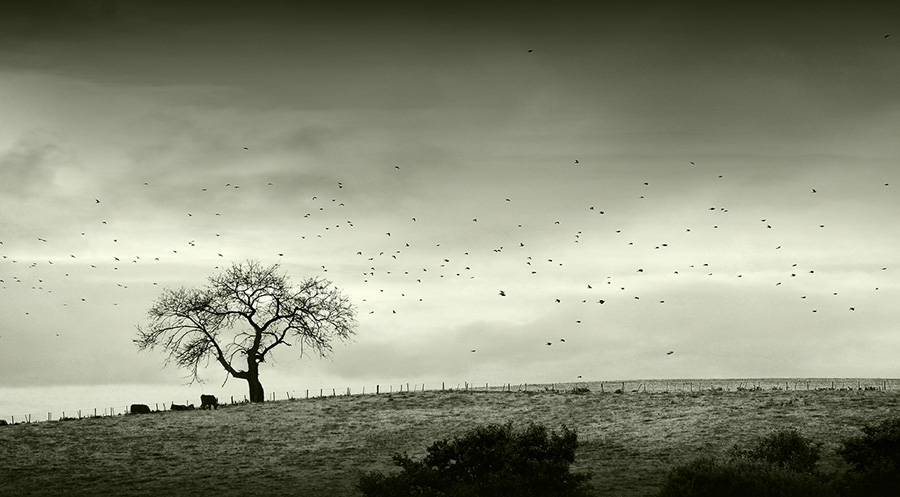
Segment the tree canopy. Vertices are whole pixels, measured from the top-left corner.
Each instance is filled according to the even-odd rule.
[[[218,362],[230,376],[248,381],[251,402],[264,401],[264,391],[259,379],[259,367],[277,346],[299,346],[299,357],[310,353],[323,357],[330,355],[334,338],[344,341],[351,339],[357,325],[355,308],[347,297],[329,281],[320,277],[307,278],[295,286],[277,264],[265,266],[255,259],[234,264],[221,273],[210,277],[208,285],[200,288],[165,289],[148,310],[149,324],[137,327],[138,338],[134,341],[140,350],[162,347],[168,354],[166,364],[173,362],[178,366],[189,370],[191,382],[200,380],[200,369],[213,361]]]

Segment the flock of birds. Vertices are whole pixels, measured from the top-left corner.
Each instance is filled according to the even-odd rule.
[[[361,196],[344,194],[363,187],[343,178],[304,200],[298,243],[265,253],[252,254],[263,260],[297,261],[306,258],[305,241],[334,239],[331,262],[341,266],[341,276],[357,271],[358,283],[373,289],[360,300],[361,314],[375,314],[387,308],[375,301],[387,304],[391,315],[398,315],[399,302],[416,293],[415,286],[453,278],[475,280],[482,270],[509,264],[518,268],[506,286],[490,289],[492,295],[502,299],[513,300],[527,278],[536,278],[563,267],[577,252],[566,249],[566,262],[542,242],[533,252],[528,237],[544,242],[550,229],[554,237],[575,218],[583,222],[586,215],[609,219],[625,219],[629,206],[571,205],[568,212],[542,226],[530,219],[515,219],[519,211],[503,207],[515,203],[512,197],[497,197],[495,211],[463,220],[460,215],[442,241],[422,239],[439,231],[434,211],[453,210],[459,206],[439,206],[427,213],[396,213],[389,226],[362,226],[347,218],[357,215],[366,219],[366,206],[354,209],[353,201]],[[131,199],[92,197],[84,199],[99,210],[76,229],[82,243],[62,245],[48,235],[0,239],[0,290],[7,292],[30,290],[30,299],[48,298],[63,279],[85,277],[83,270],[128,272],[130,267],[150,263],[164,264],[186,255],[213,260],[213,270],[236,260],[231,252],[242,241],[228,240],[268,214],[265,210],[242,220],[229,217],[241,209],[242,201],[232,195],[240,193],[259,198],[270,195],[266,188],[273,191],[296,186],[244,176],[241,180],[252,182],[243,190],[237,181],[215,185],[195,185],[196,209],[186,210],[172,224],[186,228],[187,222],[202,219],[202,229],[218,228],[181,240],[164,251],[127,256],[115,247],[153,245],[141,240],[124,241],[128,235],[116,232],[116,223],[133,226],[135,222],[117,215]],[[626,294],[623,274],[640,275],[651,272],[641,264],[637,268],[616,268],[617,275],[582,274],[580,281],[568,275],[572,290],[559,297],[547,290],[547,305],[561,305],[566,300],[601,306],[615,300],[641,301],[641,294]],[[589,225],[558,238],[556,246],[580,244],[603,228],[602,237],[633,248],[636,242],[625,239],[627,228]],[[816,269],[795,261],[770,283],[777,288],[788,280],[816,274]],[[698,261],[671,270],[670,275],[690,273],[714,276],[711,262]],[[340,234],[353,228],[364,232],[349,238],[367,245],[351,249],[340,242]],[[653,179],[634,184],[643,190],[634,200],[642,201],[652,195]],[[720,221],[705,227],[684,226],[683,234],[720,230]],[[776,231],[778,222],[766,215],[754,229]],[[729,207],[697,205],[693,208],[721,215],[729,214]],[[602,258],[595,243],[574,257]],[[85,296],[53,303],[65,308],[71,303],[96,304]],[[462,225],[484,225],[484,218],[494,218],[491,224],[474,235]],[[803,194],[820,197],[830,194],[811,184]],[[653,251],[671,250],[673,242],[650,242]],[[597,167],[575,157],[565,166],[579,168]],[[540,343],[547,347],[568,343],[565,337],[554,337]],[[456,250],[458,239],[480,240],[468,249]],[[124,275],[115,287],[124,290],[137,281]],[[402,176],[412,166],[383,166]],[[7,311],[32,316],[32,309],[28,305]],[[168,233],[148,235],[157,243],[170,238]],[[861,303],[850,302],[845,305],[846,312],[856,312]],[[771,246],[772,251],[787,251],[787,242]],[[155,187],[151,180],[138,184],[148,192]],[[887,272],[888,264],[880,264],[869,270]],[[119,305],[118,298],[98,305]],[[663,349],[659,352],[671,357],[676,351]],[[815,226],[824,231],[829,223],[819,222]],[[664,305],[668,300],[655,298],[653,304]],[[536,191],[534,198],[522,199],[533,204],[540,193]],[[328,274],[328,263],[316,268]],[[50,257],[36,257],[34,253],[51,253]],[[243,146],[243,153],[252,154],[250,146]],[[880,182],[879,187],[890,188],[890,182]],[[278,208],[290,212],[296,205]],[[454,254],[447,254],[446,247],[454,247]],[[727,181],[722,173],[713,179]],[[584,324],[584,319],[574,319],[576,325]],[[744,278],[739,272],[727,277]],[[805,301],[809,295],[803,294],[796,297]],[[685,167],[698,167],[693,160]],[[232,196],[221,196],[222,191],[231,192]],[[529,234],[519,238],[517,231]],[[634,261],[650,259],[635,256]],[[808,310],[818,314],[817,306]],[[217,248],[205,249],[216,242]],[[477,348],[466,348],[473,354]]]
[[[352,206],[353,195],[343,195],[357,185],[344,178],[302,202],[307,208],[299,222],[306,232],[299,235],[296,245],[254,255],[263,260],[289,261],[306,257],[304,243],[319,239],[333,239],[335,263],[342,265],[342,279],[354,268],[359,271],[357,283],[371,289],[358,303],[362,315],[390,310],[390,315],[397,315],[400,302],[416,293],[415,285],[451,279],[475,280],[481,270],[506,263],[519,268],[507,287],[491,289],[492,294],[501,299],[513,299],[526,278],[538,278],[548,272],[562,268],[566,262],[550,254],[545,242],[532,253],[530,239],[545,241],[544,232],[572,224],[568,218],[555,219],[536,229],[525,219],[515,220],[516,210],[500,207],[481,218],[493,218],[493,224],[480,231],[478,239],[485,244],[450,254],[461,243],[456,238],[470,238],[462,224],[479,225],[479,217],[459,222],[455,232],[446,234],[443,241],[423,240],[417,230],[430,213],[398,214],[390,226],[367,226],[363,235],[350,238],[369,244],[361,250],[348,249],[336,232],[360,228],[347,213],[363,214]],[[126,236],[118,233],[102,214],[112,214],[122,206],[118,205],[97,212],[77,233],[84,241],[80,248],[90,253],[80,268],[126,273],[129,267],[149,263],[163,264],[188,254],[195,256],[199,246],[204,248],[203,256],[217,269],[232,261],[229,249],[235,247],[235,242],[226,240],[243,228],[222,214],[236,204],[232,197],[211,196],[208,206],[200,202],[200,210],[183,211],[182,224],[203,217],[203,229],[210,230],[176,244],[164,252],[126,256],[113,250],[98,256],[92,237],[104,237],[107,247],[117,247]],[[52,294],[59,278],[68,279],[83,256],[74,248],[54,246],[52,253],[66,253],[65,260],[22,256],[32,244],[51,246],[55,242],[47,236],[35,236],[32,242],[18,238],[11,244],[0,241],[0,249],[16,247],[18,258],[3,253],[0,268],[0,289],[11,292],[24,287],[38,293],[33,298]],[[617,268],[620,276],[584,274],[580,281],[571,281],[571,290],[564,296],[546,295],[548,305],[561,305],[567,299],[582,304],[603,305],[614,299],[641,301],[641,294],[626,294],[626,286],[618,281],[624,271],[636,276],[651,272],[642,266],[628,269]],[[196,196],[209,195],[216,189],[259,197],[273,194],[282,185],[258,178],[241,191],[241,184],[228,182],[217,187],[196,185]],[[572,218],[610,219],[626,209],[621,206],[572,205]],[[698,262],[671,270],[672,276],[690,272],[713,277],[711,262]],[[597,234],[588,227],[570,233],[570,238],[560,242],[572,247]],[[816,270],[795,262],[783,274],[784,279],[816,274]],[[625,228],[619,227],[602,234],[621,246],[635,247],[635,242],[624,238]],[[652,195],[652,181],[641,181],[635,201],[643,201]],[[682,228],[686,234],[720,229],[721,221],[710,226]],[[698,207],[696,211],[705,210],[723,217],[730,208],[717,206]],[[767,217],[759,220],[758,230],[774,230],[775,221]],[[541,343],[546,347],[567,344],[566,337],[554,337]],[[670,242],[650,242],[654,252],[670,250]],[[597,258],[596,246],[586,246],[579,257]],[[816,186],[805,191],[808,196],[829,195]],[[90,198],[98,210],[108,204],[104,198]],[[119,289],[128,289],[130,278],[124,276],[116,285]],[[567,167],[587,167],[581,159],[571,159]],[[497,205],[512,205],[512,197],[496,198]],[[402,175],[409,168],[393,165],[393,174]],[[847,312],[855,312],[860,304],[852,302],[846,306]],[[154,187],[149,180],[140,186],[148,191]],[[422,232],[433,234],[436,227],[432,224]],[[671,357],[676,351],[664,349],[659,352]],[[318,268],[323,274],[329,271],[326,263]],[[779,278],[771,284],[780,287],[785,280]],[[218,241],[221,246],[207,249],[212,241]],[[653,302],[661,306],[668,301],[656,298]],[[32,314],[27,306],[21,312],[28,316]],[[773,251],[783,251],[780,244],[772,247]],[[498,222],[507,226],[502,230],[496,230]],[[577,253],[567,249],[569,260]],[[575,319],[574,325],[583,325],[583,319]],[[87,297],[79,297],[80,303],[88,303]],[[887,272],[888,266],[879,266],[878,270]],[[819,229],[826,229],[826,223],[818,223]],[[885,182],[879,185],[887,189],[891,183]],[[717,175],[714,180],[723,180],[725,175]],[[251,153],[250,147],[243,147],[244,153]],[[58,305],[68,306],[70,301],[62,301]],[[465,348],[473,354],[479,348]],[[739,272],[729,277],[743,278]],[[696,168],[691,161],[687,168]]]

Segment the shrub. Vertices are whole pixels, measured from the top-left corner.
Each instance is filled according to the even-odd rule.
[[[798,473],[814,473],[816,464],[820,458],[820,445],[805,437],[794,429],[790,429],[770,434],[759,439],[754,447],[748,450],[742,450],[737,447],[732,449],[732,457],[743,457],[772,464]]]
[[[697,459],[686,465],[675,468],[670,474],[659,495],[663,497],[764,496],[832,496],[837,495],[827,482],[821,480],[814,468],[820,457],[820,446],[795,430],[786,430],[761,437],[749,450],[735,446],[730,452],[729,457],[721,461],[706,457]]]
[[[363,475],[356,487],[366,497],[376,497],[402,495],[449,496],[471,497],[480,496],[588,496],[590,474],[569,472],[569,465],[574,462],[577,443],[577,433],[563,426],[561,433],[549,433],[544,426],[531,424],[522,431],[514,431],[511,422],[503,425],[494,424],[475,428],[463,436],[454,439],[437,441],[427,448],[427,454],[423,460],[415,461],[405,455],[394,455],[393,460],[401,469],[400,473],[388,476],[375,472]]]
[[[658,495],[664,497],[789,497],[799,496],[818,497],[829,497],[837,495],[828,485],[818,480],[812,474],[795,472],[784,467],[758,460],[743,458],[732,459],[719,462],[707,457],[697,459],[685,465],[676,468],[671,472]]]
[[[846,495],[879,497],[900,495],[900,418],[892,418],[873,426],[862,427],[863,435],[846,440],[837,452],[852,467],[843,476],[840,483],[841,492]]]

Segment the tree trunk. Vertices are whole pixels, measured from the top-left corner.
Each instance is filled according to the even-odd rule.
[[[246,377],[249,385],[249,398],[250,402],[265,402],[265,397],[264,390],[263,386],[259,380],[257,372],[257,374]]]
[[[250,402],[264,402],[265,400],[264,388],[259,380],[259,366],[255,359],[256,355],[255,350],[248,354],[248,367],[246,379],[248,381],[250,398]]]

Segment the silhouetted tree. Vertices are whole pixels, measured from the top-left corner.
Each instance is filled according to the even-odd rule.
[[[266,267],[256,260],[248,260],[210,277],[208,286],[200,288],[165,289],[148,311],[150,323],[146,327],[138,326],[138,338],[134,341],[140,350],[152,349],[159,345],[168,352],[167,365],[173,361],[179,366],[190,370],[191,382],[200,380],[198,373],[202,364],[208,365],[210,360],[218,362],[230,376],[248,381],[251,402],[264,402],[264,390],[259,378],[260,366],[275,347],[299,345],[301,357],[310,350],[322,357],[327,357],[332,350],[332,339],[348,340],[356,331],[356,311],[350,300],[328,281],[320,278],[309,278],[293,286],[288,277],[280,272],[278,263]]]

